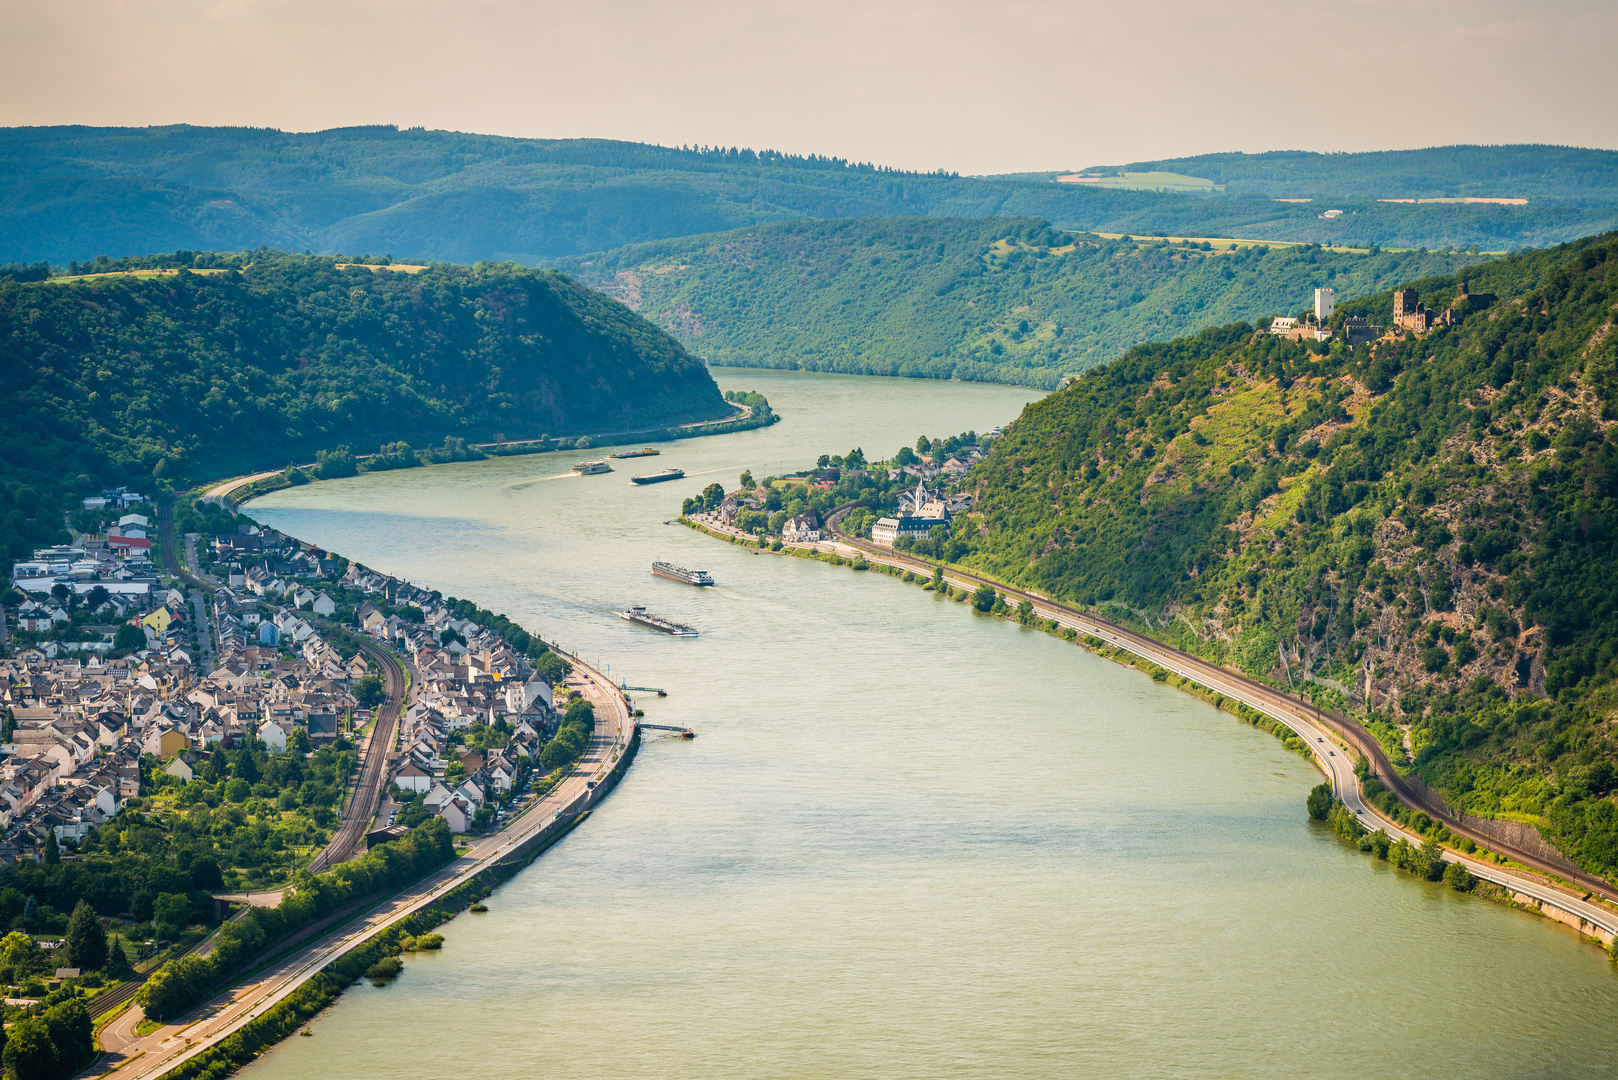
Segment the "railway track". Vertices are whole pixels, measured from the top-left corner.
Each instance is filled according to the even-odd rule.
[[[1073,621],[1087,623],[1134,647],[1134,651],[1148,658],[1154,652],[1174,659],[1178,664],[1239,688],[1271,705],[1306,717],[1312,716],[1344,740],[1344,744],[1367,761],[1370,772],[1408,808],[1418,810],[1443,823],[1453,833],[1530,868],[1568,882],[1606,900],[1618,900],[1618,887],[1590,873],[1550,863],[1531,853],[1475,831],[1453,817],[1441,800],[1426,790],[1416,788],[1397,773],[1380,743],[1357,721],[1174,648],[1097,615],[1079,611],[1044,596],[1012,587],[958,568],[944,566],[945,575],[966,583],[991,586],[1014,601],[1026,600],[1035,605],[1064,615]],[[930,575],[940,564],[876,546],[860,538],[848,536],[838,528],[842,518],[857,502],[836,508],[827,518],[827,526],[839,542],[886,563],[922,570]]]
[[[360,647],[386,674],[388,698],[381,708],[361,769],[361,775],[340,826],[326,847],[311,863],[310,872],[319,873],[346,860],[354,851],[376,811],[386,777],[387,757],[402,709],[406,683],[403,665],[390,651],[362,638]],[[172,500],[165,500],[159,507],[159,530],[165,568],[170,574],[207,593],[215,591],[213,584],[188,572],[180,562],[174,525]]]
[[[380,709],[361,767],[361,775],[340,826],[326,847],[310,864],[310,873],[320,873],[348,859],[365,833],[377,809],[387,774],[387,760],[403,705],[405,678],[403,666],[388,650],[363,640],[359,647],[383,668],[387,679],[387,700]]]

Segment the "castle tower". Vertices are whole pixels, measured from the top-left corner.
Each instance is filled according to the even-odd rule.
[[[1316,288],[1314,292],[1314,313],[1318,322],[1325,323],[1331,316],[1334,309],[1334,290],[1330,288]]]
[[[1419,301],[1417,292],[1413,289],[1401,289],[1394,292],[1393,297],[1395,317],[1414,315]]]

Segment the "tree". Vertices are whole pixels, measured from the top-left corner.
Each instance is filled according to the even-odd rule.
[[[65,604],[68,600],[71,594],[71,590],[69,586],[58,581],[50,590],[52,596],[57,600]]]
[[[1307,798],[1307,810],[1312,819],[1325,821],[1331,813],[1333,801],[1333,792],[1330,783],[1321,783],[1312,789]]]
[[[466,642],[464,637],[453,627],[446,627],[439,635],[441,645],[446,647],[452,642],[458,642],[464,646]]]
[[[721,485],[716,482],[708,485],[703,491],[701,496],[703,507],[710,510],[718,507],[725,497],[725,492]]]
[[[44,847],[44,862],[48,865],[56,865],[60,863],[60,847],[53,828],[46,832]]]
[[[86,1004],[82,998],[74,997],[55,1004],[43,1014],[56,1053],[60,1075],[71,1075],[86,1064],[94,1055],[92,1024]]]
[[[24,926],[31,931],[37,930],[40,920],[39,904],[34,896],[30,894],[27,899],[22,915]]]
[[[935,590],[941,590],[944,586],[944,578],[943,571],[941,566],[935,566],[933,575],[930,585]]]
[[[99,970],[106,966],[108,955],[107,940],[93,909],[85,900],[79,900],[75,906],[69,921],[66,937],[67,948],[70,965],[85,970]]]
[[[1019,604],[1017,608],[1017,621],[1023,625],[1031,625],[1034,621],[1036,617],[1034,606],[1031,601],[1024,599]]]
[[[110,592],[103,585],[96,585],[90,589],[86,596],[86,607],[91,611],[95,611],[110,600]]]
[[[163,893],[158,895],[153,906],[153,917],[167,937],[177,937],[191,921],[192,907],[190,897],[182,893]]]
[[[108,942],[109,956],[104,971],[108,978],[120,981],[125,981],[133,977],[135,973],[129,961],[122,940],[115,935],[111,935]]]
[[[1451,888],[1461,892],[1470,892],[1476,885],[1478,879],[1463,865],[1458,861],[1448,865],[1443,874],[1443,879]]]
[[[991,585],[984,583],[977,587],[973,594],[972,604],[978,611],[987,612],[993,608],[996,600],[996,591]]]
[[[61,1071],[49,1026],[43,1017],[28,1017],[15,1023],[8,1029],[3,1059],[8,1080],[53,1080]]]
[[[928,454],[932,448],[930,439],[924,435],[917,438],[915,446],[916,453],[924,455]]]
[[[822,469],[828,468],[831,464],[831,460],[830,456],[826,454],[821,454],[817,460],[816,465],[817,468]]]
[[[750,469],[746,469],[740,474],[739,481],[741,489],[751,489],[756,485]]]
[[[140,627],[132,623],[124,623],[118,627],[113,641],[114,648],[120,651],[136,651],[145,647],[146,643],[146,636]]]
[[[353,693],[357,703],[366,708],[371,708],[381,704],[385,698],[385,691],[381,678],[375,674],[368,674],[356,682]],[[453,629],[446,629],[445,634],[454,634]],[[442,642],[447,645],[447,640]]]

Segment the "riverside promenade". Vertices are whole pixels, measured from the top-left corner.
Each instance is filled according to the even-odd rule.
[[[1072,608],[1037,593],[1016,588],[946,566],[943,579],[953,587],[971,590],[988,583],[1012,602],[1030,601],[1037,615],[1139,657],[1273,719],[1295,732],[1309,745],[1312,760],[1327,777],[1337,798],[1356,814],[1367,830],[1383,829],[1394,842],[1403,839],[1419,847],[1425,838],[1406,830],[1364,801],[1353,767],[1357,756],[1367,756],[1380,779],[1406,804],[1441,820],[1454,832],[1535,870],[1535,857],[1473,833],[1441,811],[1410,799],[1378,746],[1354,722],[1314,708],[1269,687],[1096,616]],[[1585,936],[1609,945],[1618,933],[1618,913],[1609,884],[1593,878],[1568,885],[1554,879],[1566,872],[1545,866],[1546,878],[1444,849],[1444,862],[1459,862],[1477,877],[1508,889],[1514,902],[1569,926]],[[833,539],[785,545],[908,570],[930,577],[938,565],[843,534],[836,527],[851,505],[829,514],[826,525]],[[689,519],[714,535],[757,541],[703,513]]]
[[[396,922],[428,906],[451,891],[490,870],[526,863],[571,827],[579,815],[604,799],[633,756],[636,729],[627,697],[604,674],[575,659],[567,686],[580,690],[595,707],[596,723],[591,743],[573,770],[547,795],[531,803],[500,832],[474,840],[455,862],[276,961],[175,1023],[143,1037],[134,1034],[142,1015],[136,1005],[103,1029],[101,1037],[106,1056],[86,1077],[113,1075],[122,1080],[155,1080],[225,1039],[280,1002],[332,961]]]

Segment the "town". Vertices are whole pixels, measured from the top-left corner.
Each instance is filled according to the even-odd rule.
[[[220,779],[232,771],[221,762],[248,746],[272,755],[348,754],[348,771],[336,780],[350,781],[358,755],[369,753],[383,691],[378,650],[386,649],[410,671],[412,694],[390,745],[373,748],[388,756],[391,818],[403,811],[405,824],[442,815],[455,834],[487,827],[519,791],[558,723],[553,683],[563,681],[570,666],[523,632],[518,639],[525,653],[489,624],[504,621],[239,518],[234,531],[207,537],[187,536],[187,555],[218,586],[191,594],[163,583],[151,561],[150,514],[131,513],[17,563],[5,608],[15,648],[1,663],[0,862],[69,856],[97,827],[153,799],[269,800],[285,814],[301,804],[262,779],[233,799]],[[316,840],[326,837],[344,793],[302,792],[318,829]],[[264,886],[264,875],[247,868],[226,868],[221,888]],[[117,492],[98,496],[95,508],[125,509]]]

